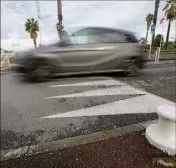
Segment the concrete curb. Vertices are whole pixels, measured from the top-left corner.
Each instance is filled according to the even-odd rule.
[[[146,65],[157,65],[155,66],[162,65],[166,65],[171,64],[176,65],[176,60],[166,60],[168,61],[164,60],[160,60],[159,62],[152,61],[148,61],[147,60]]]
[[[146,64],[169,64],[176,63],[176,60],[159,60],[159,62],[155,62],[154,60],[153,60],[146,61]]]
[[[160,59],[158,60],[162,62],[167,61],[176,61],[176,57],[175,59]],[[154,59],[149,59],[151,60],[148,59],[144,61],[147,62],[154,62],[156,60]]]
[[[164,60],[162,61],[156,62],[152,61],[148,61],[144,64],[149,68],[159,68],[167,66],[176,66],[176,60],[166,60],[168,61]]]
[[[13,149],[1,151],[1,161],[2,161],[19,158],[24,156],[28,156],[35,155],[41,153],[57,150],[71,147],[86,144],[96,142],[109,139],[112,138],[123,136],[123,135],[133,133],[133,132],[144,131],[146,127],[151,124],[157,122],[157,120],[152,120],[150,121],[149,121],[137,124],[133,124],[128,126],[120,127],[115,129],[103,131],[95,133],[84,135],[68,138],[60,140],[53,141],[49,142],[42,143],[35,145],[29,146],[25,146],[17,149]]]

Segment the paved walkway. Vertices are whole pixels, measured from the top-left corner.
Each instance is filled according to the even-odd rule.
[[[23,168],[157,168],[174,167],[176,166],[175,157],[169,157],[164,153],[149,144],[145,138],[142,132],[137,132],[139,133],[135,133],[128,135],[114,138],[90,144],[76,146],[71,148],[68,148],[47,153],[36,155],[29,157],[1,162],[1,168],[16,168],[14,167]]]

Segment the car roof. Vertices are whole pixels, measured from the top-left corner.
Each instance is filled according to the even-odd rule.
[[[134,32],[125,30],[123,29],[116,28],[104,27],[92,26],[88,26],[90,27],[84,27],[77,30],[76,32],[78,32],[85,29],[102,29],[106,30],[104,29],[109,30],[113,30],[117,31],[121,33],[122,33],[126,34],[124,33],[129,34],[136,34]]]

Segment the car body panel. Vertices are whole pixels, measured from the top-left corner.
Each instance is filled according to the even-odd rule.
[[[122,43],[118,42],[120,43],[103,43],[89,44],[73,45],[59,46],[59,43],[37,48],[38,49],[32,50],[27,52],[28,57],[24,58],[24,62],[21,61],[21,65],[27,64],[24,66],[28,67],[32,65],[27,65],[30,60],[33,59],[40,59],[40,58],[44,59],[50,64],[55,67],[55,73],[66,73],[75,72],[92,71],[90,72],[97,71],[108,71],[112,70],[123,69],[124,62],[130,58],[133,57],[142,57],[142,55],[138,50],[139,43]]]
[[[106,44],[88,45],[64,47],[49,47],[45,50],[38,50],[40,51],[34,53],[33,55],[37,57],[45,58],[59,69],[60,73],[65,72],[87,71],[100,70],[106,69],[109,70],[118,69],[125,59],[130,56],[137,56],[138,52],[134,50],[134,43],[131,48],[130,45],[122,44],[118,44],[114,43],[116,44]]]

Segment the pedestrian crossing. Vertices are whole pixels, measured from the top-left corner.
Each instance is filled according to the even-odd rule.
[[[88,91],[84,91],[79,93],[74,93],[62,95],[54,95],[47,97],[45,97],[46,101],[50,101],[54,99],[68,99],[73,98],[71,99],[81,98],[81,100],[88,98],[91,100],[91,98],[98,97],[101,99],[101,97],[108,96],[113,96],[124,97],[125,95],[125,98],[119,99],[115,101],[111,102],[104,103],[87,107],[88,108],[83,108],[70,111],[62,112],[55,112],[55,114],[50,115],[42,117],[43,119],[48,118],[60,118],[73,117],[94,116],[98,116],[126,114],[138,114],[151,113],[155,113],[158,105],[165,104],[175,105],[175,103],[147,92],[143,90],[135,88],[126,83],[117,80],[109,79],[107,80],[101,80],[97,81],[74,83],[68,84],[64,84],[52,85],[48,87],[51,89],[62,89],[67,89],[67,87],[71,87],[92,86],[109,86],[109,87],[93,89]]]

